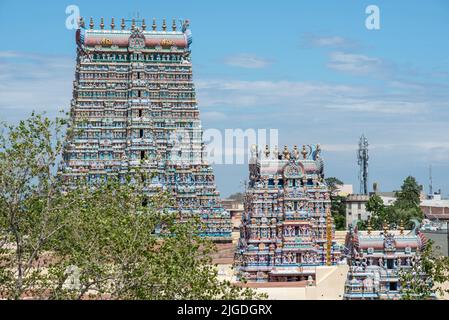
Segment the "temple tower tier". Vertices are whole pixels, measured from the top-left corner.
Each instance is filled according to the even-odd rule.
[[[108,31],[102,21],[100,29],[96,29],[92,18],[87,30],[82,18],[76,33],[77,60],[70,116],[74,135],[66,141],[61,168],[59,174],[68,184],[79,179],[85,179],[89,182],[101,181],[113,176],[123,176],[135,167],[152,173],[152,180],[147,193],[152,194],[161,189],[170,191],[176,200],[176,206],[170,209],[185,215],[199,215],[207,228],[201,231],[203,236],[219,241],[231,241],[232,226],[229,213],[223,209],[216,187],[214,174],[211,167],[203,157],[202,129],[193,81],[190,45],[192,41],[188,20],[182,21],[179,29],[174,19],[171,29],[164,23],[159,31],[155,19],[149,31],[144,20],[133,19],[132,24],[122,18],[120,26],[111,21],[111,27]]]
[[[425,283],[428,277],[420,266],[421,262],[420,254],[429,240],[415,226],[414,230],[405,232],[402,222],[399,229],[393,231],[385,222],[382,230],[372,230],[369,220],[367,231],[360,231],[357,226],[350,225],[346,238],[345,245],[347,249],[347,255],[349,270],[345,284],[344,300],[401,300],[406,289],[401,282],[401,274],[409,274]]]
[[[341,248],[334,240],[334,228],[330,210],[331,203],[329,191],[324,183],[324,166],[319,145],[304,145],[300,151],[296,145],[291,151],[286,147],[279,152],[276,146],[272,151],[268,146],[260,152],[256,146],[252,146],[249,168],[250,173],[248,186],[245,197],[244,210],[240,232],[240,238],[236,254],[236,267],[238,271],[238,278],[254,282],[279,281],[315,281],[316,266],[337,264],[340,260]]]

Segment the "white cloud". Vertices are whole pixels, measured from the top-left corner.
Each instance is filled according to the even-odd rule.
[[[0,51],[0,58],[5,58],[18,57],[19,55],[19,53],[18,52],[10,51]]]
[[[357,144],[353,143],[355,144],[325,144],[321,145],[322,150],[326,152],[349,152],[356,151],[357,149]]]
[[[384,74],[387,70],[385,63],[382,59],[378,58],[370,57],[365,55],[348,53],[340,52],[332,52],[330,55],[330,59],[327,66],[332,69],[339,71],[357,75],[367,75],[365,74],[377,75]]]
[[[331,36],[333,37],[326,37],[316,38],[314,41],[315,44],[319,46],[338,46],[343,44],[346,42],[344,38],[336,36]]]
[[[306,45],[314,47],[331,48],[352,48],[361,46],[355,41],[341,36],[331,35],[324,35],[308,34],[303,35],[303,41]]]
[[[212,111],[208,111],[206,112],[202,112],[200,116],[202,120],[209,121],[219,121],[227,119],[227,115],[221,112]]]
[[[238,55],[229,56],[224,59],[224,63],[231,66],[244,68],[257,69],[264,68],[271,64],[273,62],[270,60],[266,59],[250,54],[236,54]]]
[[[221,80],[214,79],[210,80],[201,80],[196,82],[196,86],[198,90],[200,105],[203,107],[224,106],[245,107],[277,106],[282,107],[299,107],[307,103],[322,101],[327,99],[331,100],[343,96],[356,96],[364,94],[364,89],[356,86],[338,85],[323,83],[302,82],[288,81],[253,81],[231,80]]]
[[[386,92],[364,86],[348,85],[337,85],[330,83],[298,82],[292,81],[253,81],[231,80],[201,80],[197,82],[200,107],[210,107],[227,106],[235,108],[261,108],[267,106],[279,106],[281,113],[293,112],[292,115],[297,114],[299,110],[330,113],[330,112],[349,113],[364,113],[394,115],[409,115],[424,114],[431,109],[427,103],[410,96],[410,92],[392,95]],[[264,109],[259,109],[262,115]]]
[[[439,141],[393,142],[395,143],[388,142],[370,143],[369,148],[372,160],[377,159],[376,161],[381,161],[378,159],[380,155],[390,154],[393,158],[394,155],[400,155],[405,158],[410,157],[412,158],[414,162],[429,163],[446,163],[449,159],[449,142],[443,140]],[[322,150],[326,153],[355,153],[358,147],[357,141],[355,139],[354,143],[349,144],[339,143],[321,144]]]
[[[72,94],[75,60],[69,57],[59,56],[43,55],[21,52],[4,51],[0,53],[0,116],[2,119],[11,120],[27,117],[32,110],[41,111],[46,111],[53,114],[62,109],[68,110]]]
[[[361,100],[359,101],[346,101],[345,104],[336,104],[326,105],[327,108],[341,111],[352,112],[374,113],[395,114],[403,115],[408,114],[417,114],[424,113],[429,110],[428,106],[424,103],[415,102],[407,101],[397,101],[393,100],[389,101],[375,100]]]

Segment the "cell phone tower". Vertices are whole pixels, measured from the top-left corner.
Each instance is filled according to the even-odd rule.
[[[363,194],[368,194],[368,161],[369,157],[368,152],[368,141],[366,137],[365,137],[363,133],[359,141],[359,145],[357,157],[358,160],[359,170],[360,193]]]

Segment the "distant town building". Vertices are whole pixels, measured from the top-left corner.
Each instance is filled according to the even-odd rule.
[[[350,194],[345,198],[346,208],[346,228],[356,220],[363,221],[367,221],[371,214],[366,209],[366,204],[371,196],[375,194],[379,196],[383,201],[384,205],[388,206],[393,205],[396,200],[396,191],[391,192],[372,192],[368,195],[358,194]],[[433,220],[449,222],[449,200],[443,199],[440,194],[435,194],[426,197],[423,193],[420,202],[420,206],[426,218]]]
[[[234,199],[226,198],[227,199],[222,199],[222,204],[225,209],[230,213],[231,217],[238,215],[242,216],[241,215],[244,210],[243,200],[238,199]]]
[[[344,184],[340,186],[338,186],[336,194],[339,196],[345,197],[351,194],[353,194],[353,185],[351,184]]]
[[[366,209],[366,204],[371,196],[375,194],[379,196],[383,200],[384,205],[389,206],[393,204],[396,200],[396,192],[379,192],[379,185],[376,181],[373,185],[373,191],[368,194],[351,194],[347,195],[345,199],[346,209],[346,230],[352,224],[356,221],[366,221],[370,218],[370,213]]]
[[[352,300],[369,299],[401,299],[401,285],[399,281],[400,270],[405,271],[412,268],[415,263],[419,263],[419,258],[416,254],[423,249],[427,241],[423,234],[414,230],[406,232],[401,225],[400,230],[389,230],[385,225],[383,231],[372,231],[369,225],[367,232],[358,231],[357,225],[353,228],[351,226],[346,238],[346,247],[348,251],[348,258],[349,270],[345,287],[344,299]]]
[[[324,182],[324,167],[319,145],[304,145],[301,151],[295,146],[291,152],[286,146],[283,151],[265,149],[260,151],[254,146],[251,151],[252,156],[249,167],[250,174],[248,187],[245,199],[245,209],[243,213],[240,238],[236,254],[236,268],[238,272],[238,278],[253,282],[315,281],[316,266],[325,265],[335,265],[340,261],[341,251],[334,239],[334,228],[330,210],[330,194]]]
[[[449,221],[449,200],[445,199],[442,199],[441,194],[434,194],[425,199],[421,201],[420,206],[426,218],[431,220],[435,220],[447,222]]]
[[[351,194],[346,197],[345,201],[346,209],[346,228],[348,229],[350,225],[351,225],[356,221],[365,221],[369,219],[370,213],[366,209],[366,204],[371,196],[363,194]]]
[[[240,227],[242,218],[242,214],[244,210],[244,207],[243,200],[239,199],[234,199],[228,198],[222,200],[222,204],[225,210],[230,213],[232,222],[233,228],[234,231],[238,231]]]
[[[448,222],[443,222],[431,221],[425,218],[421,225],[420,230],[425,236],[425,237],[433,242],[432,245],[434,252],[439,255],[449,257],[449,233]]]
[[[393,204],[396,200],[396,191],[392,191],[394,192],[376,192],[370,193],[370,197],[371,196],[374,194],[378,195],[382,200],[385,206],[389,206]]]

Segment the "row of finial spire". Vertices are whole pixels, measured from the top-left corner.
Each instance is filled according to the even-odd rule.
[[[368,235],[370,235],[373,229],[371,223],[371,216],[368,220],[367,227],[367,231]],[[402,219],[401,218],[399,225],[399,230],[401,235],[405,234],[404,233],[405,228],[404,227],[404,223]],[[385,221],[384,219],[382,227],[385,235],[388,232],[389,228],[389,226],[386,220]]]
[[[302,159],[306,159],[309,152],[307,149],[306,145],[303,145],[301,151],[299,151],[298,147],[296,144],[291,152],[285,144],[283,151],[280,153],[277,146],[274,147],[274,150],[270,151],[270,147],[266,144],[265,149],[263,153],[267,159],[271,154],[276,158],[280,157],[282,159],[301,159],[300,155],[302,155]],[[321,151],[320,145],[316,146],[317,155],[318,157],[320,151]]]
[[[79,22],[79,27],[84,28],[85,28],[85,22],[83,18],[84,17],[80,17]],[[172,26],[172,31],[176,31],[177,30],[177,26],[176,19],[173,19]],[[157,19],[153,18],[152,31],[156,31],[157,27],[156,20]],[[162,28],[163,31],[167,31],[167,26],[166,19],[163,19]],[[121,30],[125,30],[126,26],[124,17],[121,20]],[[146,30],[147,24],[146,26],[145,19],[140,20],[142,21],[141,26],[142,30]],[[90,29],[93,29],[95,25],[94,26],[94,21],[92,17],[90,19],[89,25]],[[111,25],[110,23],[111,30],[114,30],[116,25],[115,24],[114,18],[111,19]],[[104,18],[102,17],[100,22],[100,26],[101,30],[103,30],[105,25],[104,22]],[[131,30],[133,30],[136,26],[136,20],[132,18]]]

